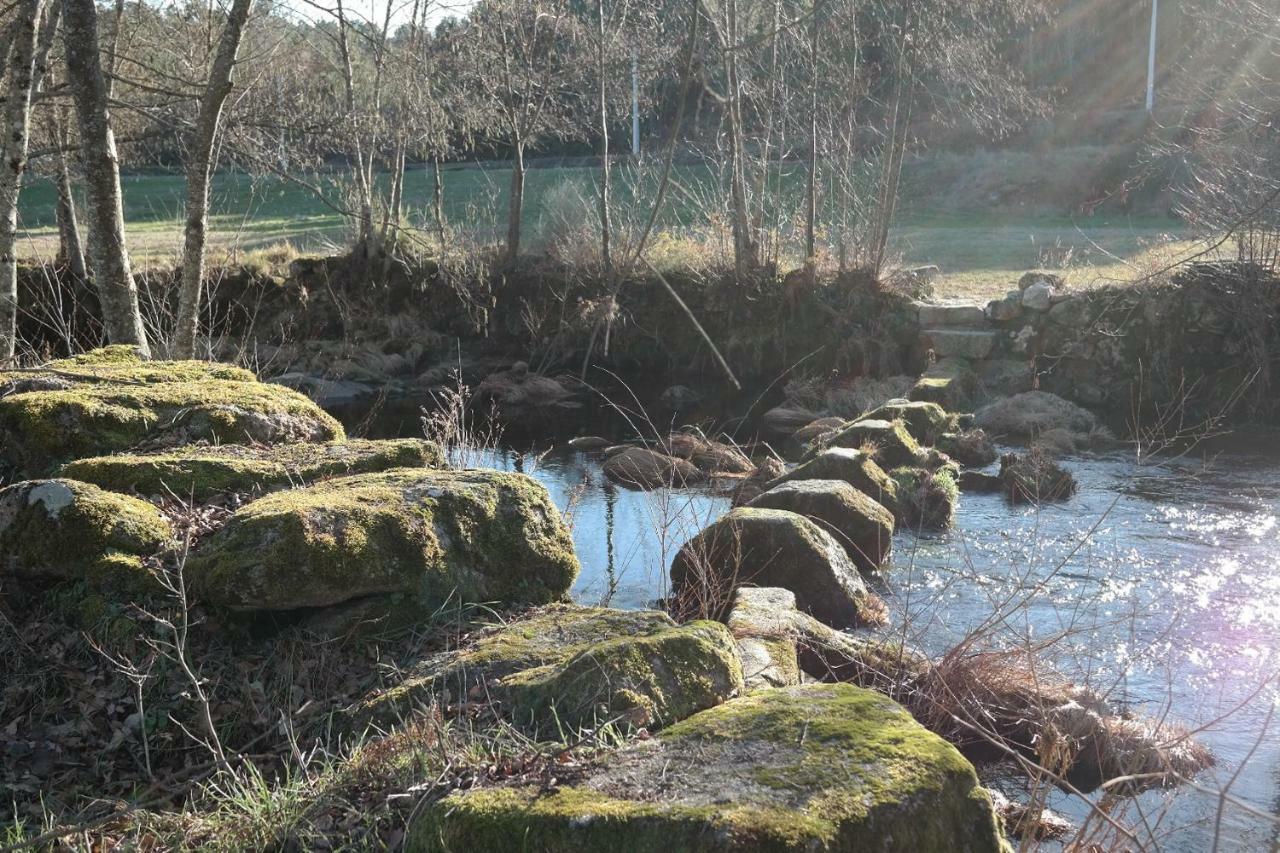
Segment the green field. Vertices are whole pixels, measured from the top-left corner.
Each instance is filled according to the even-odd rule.
[[[957,297],[1002,295],[1028,268],[1064,268],[1073,286],[1132,280],[1192,249],[1182,223],[1169,218],[1104,216],[1076,221],[1060,216],[949,212],[946,205],[920,199],[909,203],[892,236],[892,249],[902,266],[938,265],[944,273],[939,295]],[[232,258],[286,241],[303,252],[336,249],[349,239],[345,217],[309,187],[293,181],[228,173],[214,179],[211,244]],[[145,174],[124,177],[125,214],[132,252],[140,263],[169,263],[180,254],[183,181],[180,175]],[[536,248],[558,229],[592,227],[592,194],[598,171],[583,167],[531,168],[526,181],[526,248]],[[445,213],[451,224],[483,239],[497,239],[504,227],[509,170],[499,165],[445,168]],[[678,167],[661,226],[676,231],[713,233],[709,199],[717,198],[716,176],[706,168]],[[23,192],[20,216],[26,237],[20,255],[45,258],[55,249],[54,189],[48,180],[35,180]],[[615,197],[622,225],[644,221],[652,188],[650,175],[619,167]],[[431,229],[432,171],[414,168],[406,175],[405,200],[410,224]],[[338,175],[307,176],[306,180],[331,202],[341,205],[345,194]],[[798,169],[777,175],[790,198],[801,199]],[[796,223],[796,211],[779,211],[778,222]]]

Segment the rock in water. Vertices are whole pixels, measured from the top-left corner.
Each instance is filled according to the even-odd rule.
[[[918,530],[935,529],[946,529],[951,526],[959,496],[959,488],[955,471],[946,467],[933,470],[906,467],[893,470],[891,474],[897,484],[897,519],[905,528]]]
[[[1020,438],[1033,438],[1039,434],[1053,429],[1065,429],[1073,432],[1088,433],[1098,425],[1092,413],[1056,395],[1041,391],[1030,391],[996,401],[980,409],[975,415],[975,424],[995,436],[1010,436]]]
[[[920,464],[922,453],[921,447],[911,435],[902,421],[891,421],[868,419],[855,422],[826,439],[828,446],[850,449],[874,448],[871,455],[883,467],[888,468]]]
[[[687,485],[699,482],[705,477],[691,462],[643,448],[632,447],[608,457],[602,468],[604,474],[611,480],[625,486],[641,489],[652,489]]]
[[[670,851],[826,851],[830,853],[915,853],[946,850],[961,853],[995,853],[1007,849],[988,794],[980,787],[973,767],[957,750],[916,723],[904,709],[878,693],[844,684],[817,684],[758,691],[696,715],[649,739],[628,745],[589,770],[584,778],[551,790],[536,785],[494,787],[454,793],[428,807],[410,828],[406,847],[423,851],[534,850],[550,853],[590,850],[666,853]]]
[[[832,625],[842,627],[876,624],[883,618],[883,603],[868,591],[858,571],[838,542],[815,523],[793,512],[745,507],[734,510],[715,522],[683,546],[671,565],[672,588],[676,598],[690,604],[697,611],[718,617],[726,615],[737,587],[747,585],[779,587],[794,591],[800,607]]]
[[[846,482],[886,507],[893,509],[897,501],[897,486],[886,472],[866,453],[856,449],[832,448],[822,452],[776,480],[770,486],[797,480],[837,480]]]
[[[187,565],[190,582],[205,601],[238,609],[279,610],[332,605],[361,596],[400,593],[428,612],[450,599],[507,604],[552,602],[566,596],[579,570],[570,534],[544,487],[524,475],[490,471],[437,471],[397,469],[381,473],[351,476],[261,498],[238,510],[223,528],[205,540]]]
[[[5,394],[3,388],[12,387],[14,374],[0,374],[0,464],[7,464],[32,477],[47,473],[62,462],[128,450],[167,448],[196,442],[239,443],[325,442],[345,438],[341,425],[305,396],[280,386],[258,382],[251,373],[234,367],[203,362],[143,362],[115,349],[48,364],[46,390],[28,390]]]
[[[871,572],[879,570],[890,551],[894,529],[894,519],[891,512],[848,483],[835,480],[795,480],[780,484],[761,495],[750,503],[750,507],[794,512],[814,521],[837,540],[860,571]]]
[[[159,495],[172,494],[201,503],[221,494],[270,491],[333,476],[375,472],[396,468],[413,467],[446,468],[444,454],[436,443],[420,439],[399,439],[382,441],[362,440],[324,444],[285,444],[272,447],[233,445],[201,446],[144,454],[122,454],[81,459],[63,466],[58,474],[120,492]]]
[[[168,521],[153,505],[137,499],[104,491],[96,486],[65,479],[25,481],[0,490],[0,573],[54,580],[87,580],[98,588],[115,589],[125,595],[150,587],[142,559],[155,555],[171,543],[174,535]]]
[[[984,467],[995,462],[999,456],[997,449],[983,429],[973,429],[956,432],[945,433],[939,437],[936,448],[967,467]]]
[[[854,422],[875,421],[902,421],[909,435],[918,443],[929,446],[933,445],[938,436],[952,426],[953,419],[942,406],[935,402],[919,401],[891,401],[859,418]]]

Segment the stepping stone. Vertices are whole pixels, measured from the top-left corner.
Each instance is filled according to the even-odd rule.
[[[981,360],[987,358],[995,348],[998,333],[990,331],[944,329],[928,328],[922,332],[922,339],[940,358],[949,357],[966,358],[972,360]]]

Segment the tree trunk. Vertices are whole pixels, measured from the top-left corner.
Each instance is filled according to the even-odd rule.
[[[60,152],[58,165],[57,186],[58,196],[56,214],[59,233],[60,260],[64,263],[72,277],[78,282],[87,282],[88,274],[75,204],[69,168],[65,154]]]
[[[213,154],[224,104],[233,87],[232,77],[241,40],[254,0],[234,0],[220,38],[217,50],[201,101],[186,171],[187,190],[183,264],[174,343],[174,357],[187,359],[195,357],[195,345],[199,330],[202,285],[204,274],[210,185],[213,167]]]
[[[22,0],[13,24],[14,34],[7,71],[8,83],[4,112],[5,132],[3,143],[3,165],[0,169],[0,364],[10,362],[16,352],[18,302],[16,258],[17,220],[17,204],[27,157],[31,98],[36,60],[36,38],[43,10],[43,0]]]
[[[818,149],[818,109],[819,57],[818,53],[820,30],[819,23],[823,0],[815,0],[810,25],[810,59],[811,63],[810,92],[810,127],[806,222],[805,230],[806,250],[805,266],[812,272],[816,269],[817,191]]]
[[[524,142],[520,140],[515,143],[511,185],[506,253],[506,262],[509,267],[514,266],[520,249],[524,185],[525,181]]]
[[[81,151],[88,202],[89,219],[94,237],[91,247],[94,271],[108,337],[112,343],[135,345],[146,358],[150,355],[126,246],[117,151],[107,103],[107,86],[101,63],[98,40],[97,11],[93,0],[62,0],[66,61],[69,87],[74,97],[81,140]]]
[[[444,200],[444,187],[440,159],[437,155],[433,161],[433,207],[439,242],[439,252],[444,253],[446,239],[446,223],[443,206]]]
[[[606,276],[610,276],[613,268],[611,245],[612,241],[610,213],[610,175],[608,118],[607,103],[605,53],[605,25],[604,0],[596,0],[597,22],[598,27],[597,38],[598,105],[601,137],[601,185],[599,197],[599,214],[601,230],[601,240],[602,264]]]

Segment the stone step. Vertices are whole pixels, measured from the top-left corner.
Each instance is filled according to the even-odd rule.
[[[955,357],[978,360],[986,359],[994,350],[997,339],[997,332],[988,330],[965,330],[949,328],[940,329],[929,328],[922,331],[921,338],[923,344],[934,351],[937,357]]]
[[[987,319],[982,306],[971,304],[945,304],[939,305],[923,304],[918,307],[919,325],[925,329],[958,328],[982,329],[987,327]]]

